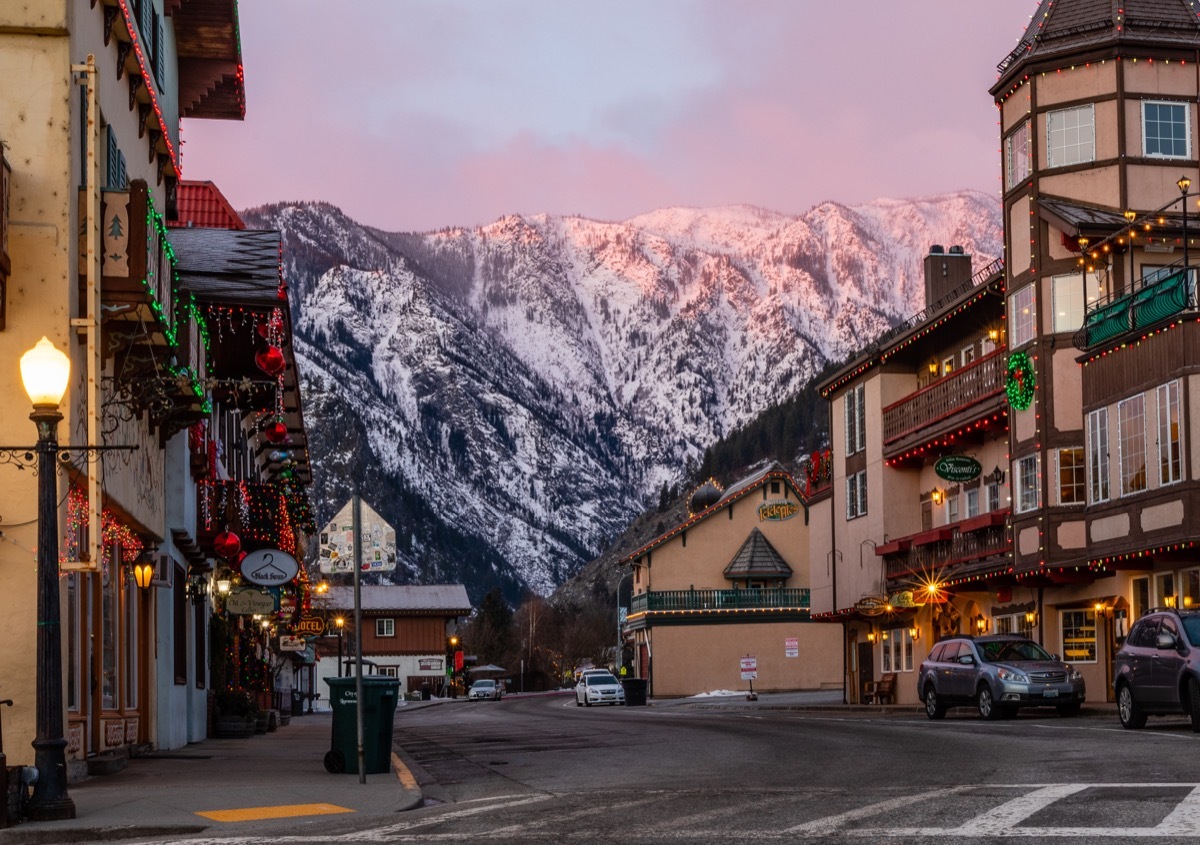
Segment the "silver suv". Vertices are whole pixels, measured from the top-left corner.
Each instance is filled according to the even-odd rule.
[[[1085,683],[1079,672],[1028,638],[1014,635],[991,635],[978,637],[956,636],[937,643],[927,659],[921,664],[917,679],[917,692],[930,719],[942,719],[950,706],[976,706],[981,717],[986,719],[1011,718],[1020,707],[1054,706],[1062,717],[1077,714],[1085,700]]]
[[[1190,717],[1192,730],[1200,734],[1200,612],[1158,608],[1137,620],[1116,656],[1114,683],[1120,721],[1125,728],[1132,729],[1144,726],[1148,715],[1185,713]]]

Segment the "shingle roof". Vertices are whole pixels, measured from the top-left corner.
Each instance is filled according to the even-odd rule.
[[[724,574],[727,578],[748,577],[769,577],[786,578],[792,575],[793,571],[758,528],[754,528],[742,546],[725,569]]]
[[[200,302],[215,301],[221,304],[255,306],[269,310],[279,306],[281,234],[277,231],[265,230],[234,231],[216,228],[179,228],[171,230],[170,237],[177,260],[176,271],[181,283],[192,291]]]
[[[370,585],[361,587],[361,609],[365,611],[404,611],[421,612],[440,611],[452,615],[467,615],[473,610],[465,588],[462,584],[445,584],[441,585]],[[348,610],[353,609],[353,587],[331,587],[326,595],[325,602],[331,609]]]
[[[1200,48],[1200,20],[1191,0],[1042,0],[1017,46],[998,66],[1001,77],[993,93],[1006,87],[1018,67],[1030,61],[1066,54],[1117,46],[1137,48]]]
[[[176,197],[177,220],[169,223],[172,228],[185,227],[218,228],[223,229],[244,230],[246,225],[221,192],[212,181],[191,181],[183,180],[178,183]]]

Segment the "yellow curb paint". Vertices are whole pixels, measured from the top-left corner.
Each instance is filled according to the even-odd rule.
[[[197,815],[221,822],[232,822],[283,818],[303,816],[348,813],[355,812],[354,810],[326,803],[288,805],[196,812]]]
[[[418,789],[418,785],[410,770],[404,765],[396,753],[392,751],[391,760],[397,776],[403,786],[407,789]]]

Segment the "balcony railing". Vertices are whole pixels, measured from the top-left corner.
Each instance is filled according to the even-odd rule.
[[[1003,348],[997,350],[940,379],[883,410],[883,429],[885,450],[888,445],[968,409],[973,405],[1003,393],[1006,372]]]
[[[1074,336],[1074,344],[1080,351],[1087,351],[1132,332],[1142,330],[1182,312],[1198,308],[1196,268],[1178,268],[1164,276],[1144,280],[1130,292],[1114,299],[1104,298],[1087,312],[1083,326]]]
[[[759,589],[701,590],[653,591],[634,594],[630,613],[661,611],[759,609],[808,609],[810,605],[810,591],[806,588],[765,588]]]
[[[985,562],[992,558],[999,565],[1005,564],[1011,545],[1004,523],[965,533],[960,531],[954,526],[943,526],[945,538],[917,545],[901,544],[905,551],[885,556],[885,571],[888,579],[897,579],[911,576],[926,577],[942,573],[949,567],[961,568]]]

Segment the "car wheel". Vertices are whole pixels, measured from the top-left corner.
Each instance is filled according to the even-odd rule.
[[[1195,677],[1190,677],[1188,681],[1188,709],[1191,722],[1191,728],[1194,733],[1200,733],[1200,684]]]
[[[1127,729],[1136,729],[1144,727],[1147,717],[1136,704],[1130,685],[1124,682],[1120,687],[1117,694],[1117,705],[1118,713],[1122,726]]]
[[[1072,717],[1076,716],[1080,713],[1082,705],[1078,702],[1066,704],[1060,704],[1056,706],[1056,710],[1059,716],[1064,717]]]
[[[585,698],[584,702],[585,706],[589,707],[591,706],[591,702],[585,696]]]
[[[946,713],[946,707],[942,706],[939,701],[934,687],[930,684],[925,687],[924,696],[925,711],[929,719],[934,720],[943,719]]]
[[[986,684],[982,684],[979,689],[977,695],[977,706],[980,717],[986,720],[995,720],[1000,717],[1002,708],[995,703],[991,690]]]

